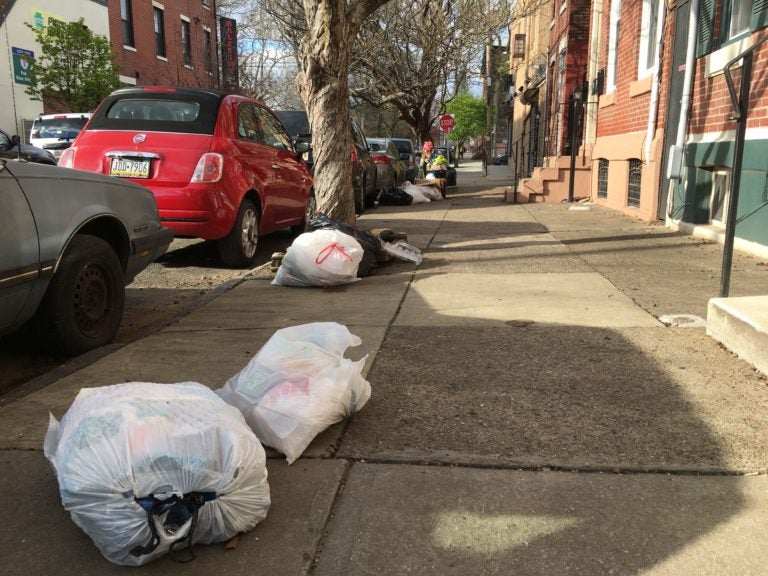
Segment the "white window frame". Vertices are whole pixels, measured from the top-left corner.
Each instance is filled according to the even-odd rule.
[[[163,12],[163,31],[165,46],[165,56],[162,56],[156,53],[156,58],[162,61],[167,62],[168,46],[167,33],[165,23],[165,6],[162,4],[153,0],[152,2],[153,12],[153,36],[156,36],[155,24],[154,19],[154,10],[155,8]]]
[[[180,15],[180,19],[182,22],[180,32],[181,38],[180,36],[182,51],[182,63],[185,68],[190,69],[194,68],[193,64],[187,64],[184,60],[184,53],[185,47],[184,36],[183,32],[184,28],[183,23],[186,22],[188,26],[188,30],[189,54],[190,63],[193,63],[192,52],[193,49],[191,36],[192,32],[191,19],[184,15]]]
[[[606,74],[606,93],[614,91],[616,87],[616,80],[618,65],[617,57],[620,28],[621,4],[621,0],[612,0],[610,10],[610,17],[608,43],[608,60]]]
[[[640,44],[638,64],[638,80],[651,75],[656,71],[656,61],[655,52],[658,48],[658,4],[665,0],[643,0],[642,17],[640,35]],[[656,33],[653,38],[649,35],[654,21],[656,24]],[[649,66],[648,61],[651,56],[653,56],[652,62]],[[655,1],[657,5],[653,6]]]
[[[730,5],[730,12],[728,24],[728,32],[727,41],[731,41],[750,33],[750,29],[752,8],[753,3],[752,0],[731,0]],[[745,12],[741,14],[745,21],[742,29],[734,30],[734,25],[737,21],[734,15],[734,6],[739,5]]]

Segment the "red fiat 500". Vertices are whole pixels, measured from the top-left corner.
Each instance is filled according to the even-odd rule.
[[[162,225],[171,229],[177,237],[195,237],[218,241],[219,255],[226,266],[247,267],[255,261],[258,236],[289,226],[296,232],[303,231],[307,216],[314,210],[312,177],[301,157],[304,150],[297,150],[280,121],[263,103],[244,97],[210,90],[156,87],[133,87],[116,90],[100,104],[87,127],[62,155],[58,165],[130,179],[151,189],[157,201]]]

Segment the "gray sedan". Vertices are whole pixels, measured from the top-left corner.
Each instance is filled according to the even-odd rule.
[[[171,231],[161,227],[154,195],[142,186],[116,178],[40,164],[0,159],[0,247],[0,337],[32,320],[41,339],[64,354],[78,354],[111,341],[121,323],[126,287],[141,270],[166,251],[173,237]]]

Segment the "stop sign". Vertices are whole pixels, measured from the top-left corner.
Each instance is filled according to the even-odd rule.
[[[439,125],[442,131],[447,133],[453,129],[455,125],[455,121],[453,115],[447,114],[441,116],[439,120]]]

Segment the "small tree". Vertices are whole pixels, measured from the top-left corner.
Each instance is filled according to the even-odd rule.
[[[82,18],[75,22],[64,22],[50,18],[46,27],[39,29],[27,24],[34,33],[37,41],[41,45],[42,53],[36,60],[30,71],[31,85],[25,90],[33,99],[51,103],[59,103],[72,111],[88,111],[94,109],[104,97],[119,86],[118,71],[110,45],[109,40],[102,36],[94,34],[85,24]]]
[[[457,142],[457,152],[460,150],[466,140],[471,137],[478,136],[485,133],[487,125],[487,119],[486,104],[482,98],[479,98],[467,93],[457,96],[446,105],[447,112],[454,115],[455,123],[453,130],[449,133],[449,137]],[[456,154],[456,162],[458,163],[459,154]]]

